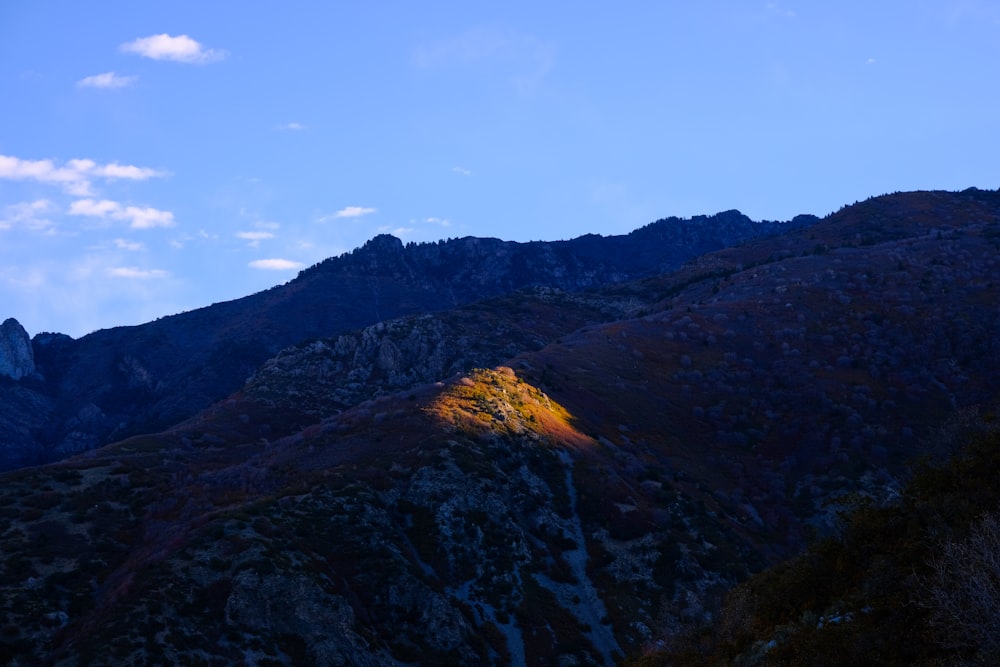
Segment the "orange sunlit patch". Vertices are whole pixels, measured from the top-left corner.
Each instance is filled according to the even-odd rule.
[[[577,448],[585,448],[594,446],[593,439],[572,427],[573,416],[564,408],[535,387],[517,377],[513,370],[507,367],[492,369],[477,369],[449,386],[425,410],[451,428],[482,436],[492,434],[521,435],[531,433],[547,443]]]

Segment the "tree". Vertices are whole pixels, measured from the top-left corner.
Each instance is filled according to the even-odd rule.
[[[967,537],[946,542],[942,546],[940,554],[931,561],[932,571],[928,584],[930,620],[940,636],[940,640],[949,648],[969,651],[972,664],[1000,664],[1000,516],[990,511],[975,523]]]

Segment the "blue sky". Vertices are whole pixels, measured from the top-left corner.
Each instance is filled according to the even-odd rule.
[[[869,196],[898,190],[1000,188],[1000,3],[976,0],[852,2],[741,1],[573,2],[152,2],[0,0],[0,318],[16,317],[30,333],[58,331],[78,336],[99,328],[132,324],[248,294],[291,279],[299,269],[358,246],[380,232],[416,242],[471,235],[522,241],[566,239],[588,233],[621,234],[661,217],[709,214],[736,207],[755,219],[787,219],[799,213],[825,214]]]

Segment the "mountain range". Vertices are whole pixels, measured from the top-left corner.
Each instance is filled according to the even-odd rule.
[[[30,361],[12,353],[15,342],[23,349],[26,335],[14,319],[0,331],[0,360],[0,470],[50,461],[136,434],[165,428],[236,391],[257,366],[286,347],[306,339],[333,336],[401,315],[437,312],[535,284],[572,291],[654,275],[672,269],[696,255],[785,229],[809,224],[814,218],[803,215],[788,223],[754,222],[734,210],[709,217],[659,220],[628,235],[604,238],[592,234],[569,241],[521,243],[470,237],[435,243],[403,246],[400,240],[387,235],[377,236],[361,248],[313,266],[288,283],[251,296],[168,317],[139,326],[101,330],[76,340],[60,334],[40,333],[31,340]],[[23,359],[15,372],[13,358]]]
[[[625,236],[527,244],[468,238],[414,246],[384,235],[268,291],[142,325],[96,332],[80,339],[41,333],[30,340],[14,320],[4,323],[0,354],[0,424],[5,468],[1,485],[0,652],[12,664],[528,664],[604,665],[648,653],[718,617],[721,596],[748,577],[801,553],[814,539],[837,534],[840,514],[860,496],[882,506],[898,497],[915,459],[946,455],[938,433],[954,416],[994,404],[1000,383],[1000,191],[894,193],[855,203],[821,219],[805,215],[785,223],[754,222],[734,211],[708,217],[660,220]]]

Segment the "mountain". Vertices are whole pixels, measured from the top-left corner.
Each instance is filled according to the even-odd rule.
[[[996,402],[1000,367],[1000,191],[896,193],[848,206],[820,221],[697,256],[679,268],[582,289],[580,285],[531,286],[450,308],[397,317],[294,343],[263,362],[227,397],[165,429],[139,434],[55,463],[5,472],[0,479],[0,513],[8,526],[0,536],[0,651],[14,664],[552,664],[605,665],[646,652],[719,618],[719,602],[736,584],[802,553],[813,540],[838,535],[840,514],[861,500],[886,508],[901,497],[913,461],[949,452],[941,426]],[[766,665],[765,641],[781,638],[789,619],[773,613],[782,625],[745,654]],[[934,524],[898,523],[930,540]],[[399,261],[382,275],[409,275]]]
[[[332,336],[404,314],[436,312],[536,284],[573,291],[652,275],[675,268],[695,255],[814,222],[812,216],[800,216],[788,223],[754,222],[735,210],[708,217],[659,220],[627,235],[607,237],[590,235],[569,241],[518,243],[468,237],[439,243],[403,245],[397,238],[382,234],[355,251],[310,267],[291,282],[254,295],[135,326],[98,331],[77,340],[58,334],[38,334],[32,342],[34,365],[32,372],[4,372],[7,353],[0,350],[0,470],[51,461],[132,435],[166,428],[238,389],[255,368],[282,349],[306,339]]]

